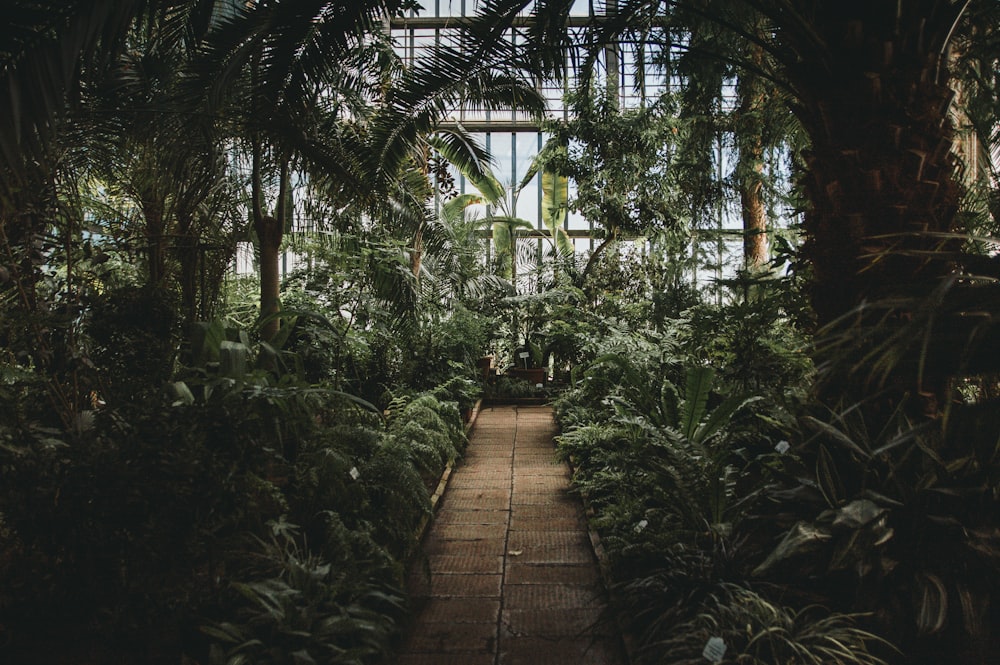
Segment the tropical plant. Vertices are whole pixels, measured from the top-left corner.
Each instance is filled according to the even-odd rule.
[[[551,122],[547,128],[553,134],[537,158],[543,167],[576,186],[576,195],[566,201],[565,207],[579,212],[605,233],[604,240],[591,254],[582,276],[586,278],[606,248],[624,235],[641,235],[684,223],[674,212],[678,208],[671,152],[678,129],[669,114],[671,102],[668,98],[661,101],[660,105],[624,111],[619,108],[616,94],[612,91],[590,88],[585,85],[568,95],[567,103],[573,110],[572,119],[564,122]]]
[[[774,663],[788,663],[852,665],[885,665],[888,661],[880,653],[891,653],[891,647],[876,635],[857,626],[862,616],[831,613],[819,607],[809,607],[798,610],[773,602],[753,590],[730,584],[722,584],[707,598],[695,617],[675,627],[666,638],[650,643],[640,655],[641,662],[669,662],[687,665],[704,662],[708,654],[722,662],[738,663],[742,665],[766,665]]]
[[[1000,560],[996,528],[992,521],[997,480],[992,469],[997,452],[994,437],[974,434],[981,425],[981,407],[959,407],[943,428],[939,423],[914,421],[902,405],[882,429],[870,430],[860,407],[826,415],[805,416],[804,428],[813,435],[784,462],[785,481],[770,491],[773,500],[787,502],[784,509],[763,511],[782,531],[778,545],[764,544],[765,557],[753,572],[760,576],[815,580],[811,589],[841,606],[872,612],[880,633],[907,649],[909,662],[934,662],[950,652],[971,663],[982,659],[991,647],[987,628],[995,614],[988,599],[998,592],[992,572]],[[759,518],[747,524],[762,524]]]
[[[293,524],[273,523],[271,540],[260,541],[261,565],[271,573],[271,577],[233,584],[240,599],[234,618],[200,629],[213,640],[208,663],[215,665],[234,665],[247,662],[278,665],[309,663],[336,665],[375,663],[388,654],[392,637],[403,614],[402,592],[390,585],[393,576],[387,560],[371,561],[351,555],[356,552],[363,555],[377,550],[364,534],[350,531],[341,525],[334,531],[340,555],[333,560],[328,560],[301,547],[296,541]]]

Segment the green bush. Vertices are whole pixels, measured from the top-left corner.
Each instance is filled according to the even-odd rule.
[[[234,595],[231,601],[231,619],[202,627],[203,632],[213,639],[209,660],[210,665],[235,665],[242,662],[260,665],[300,665],[305,662],[320,665],[353,665],[377,662],[389,653],[389,647],[403,613],[404,596],[393,584],[393,576],[387,558],[372,560],[372,553],[378,551],[364,534],[349,530],[332,518],[327,542],[339,555],[332,559],[316,554],[301,546],[288,524],[280,524],[269,541],[261,541],[261,565],[269,570],[270,576],[233,584]]]

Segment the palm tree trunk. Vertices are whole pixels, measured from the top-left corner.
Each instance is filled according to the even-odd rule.
[[[141,207],[143,216],[146,246],[147,268],[147,281],[148,285],[155,288],[161,286],[165,276],[166,270],[164,240],[165,225],[163,200],[154,192],[147,192],[142,200]]]
[[[740,201],[743,211],[743,266],[752,272],[759,270],[767,263],[767,215],[764,208],[763,185],[759,179],[755,182],[744,183],[740,188]],[[764,165],[761,161],[751,166],[757,174],[763,175]]]
[[[266,215],[263,210],[263,160],[262,149],[258,141],[254,141],[251,178],[252,194],[252,212],[254,228],[259,243],[260,277],[260,318],[265,321],[262,325],[260,333],[263,340],[272,340],[279,328],[279,321],[274,315],[280,310],[280,251],[283,235],[287,204],[287,200],[290,195],[288,179],[288,160],[282,161],[277,210],[277,216]]]
[[[758,270],[767,263],[767,211],[764,202],[764,138],[761,131],[765,124],[766,102],[764,84],[759,73],[764,63],[764,50],[759,44],[751,43],[748,47],[748,60],[751,66],[741,72],[737,92],[740,102],[737,119],[739,126],[736,136],[739,154],[736,170],[738,187],[740,194],[740,206],[743,212],[743,267],[752,272]],[[759,38],[765,38],[759,25],[753,28]]]
[[[279,177],[279,190],[275,216],[263,215],[256,229],[260,245],[261,317],[264,321],[261,328],[261,337],[264,341],[273,339],[279,330],[280,320],[275,316],[280,310],[280,260],[284,229],[286,228],[291,199],[289,163],[287,158],[281,161]]]
[[[795,110],[812,142],[802,183],[811,204],[804,217],[806,240],[802,252],[812,269],[811,300],[819,326],[830,325],[862,304],[919,292],[928,293],[951,265],[925,258],[942,248],[942,240],[932,234],[954,231],[960,195],[952,149],[954,134],[948,111],[954,93],[948,85],[946,44],[962,7],[942,0],[936,2],[904,3],[889,13],[882,2],[821,3],[810,17],[810,32],[788,25],[781,39],[800,55],[795,62],[786,63],[786,74],[796,94]],[[912,369],[892,377],[901,392],[922,388],[914,363],[907,363]],[[834,393],[867,393],[867,387],[848,382],[833,387]],[[863,311],[849,326],[873,328]],[[889,318],[905,321],[910,313],[896,310]],[[926,382],[939,387],[942,383],[924,375]]]
[[[744,235],[743,239],[744,267],[752,272],[758,270],[767,263],[767,214],[763,196],[764,156],[764,138],[762,134],[764,119],[766,96],[761,78],[757,73],[763,66],[763,48],[756,44],[749,44],[749,61],[752,66],[740,73],[738,93],[740,99],[736,121],[740,128],[736,133],[739,151],[736,171],[741,204]]]
[[[834,3],[813,22],[829,43],[825,73],[814,66],[793,66],[789,70],[799,97],[797,112],[811,139],[811,152],[806,157],[808,169],[803,180],[811,205],[804,218],[807,241],[804,251],[814,270],[812,302],[821,323],[828,323],[865,301],[885,295],[916,279],[932,278],[942,270],[918,257],[903,255],[906,250],[932,249],[935,241],[915,234],[952,231],[960,197],[952,151],[954,134],[948,110],[953,97],[942,52],[957,11],[946,1],[904,4],[900,21],[886,21],[881,3]]]
[[[268,215],[263,217],[255,229],[260,243],[260,314],[262,319],[267,319],[262,325],[260,334],[263,340],[272,340],[277,333],[279,328],[279,321],[276,317],[268,319],[278,312],[280,308],[280,250],[282,238],[282,226],[277,218]]]

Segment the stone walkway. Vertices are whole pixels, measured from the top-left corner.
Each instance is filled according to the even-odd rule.
[[[411,590],[417,610],[412,628],[397,665],[625,665],[615,627],[604,614],[604,593],[580,499],[569,492],[570,472],[567,465],[556,460],[552,439],[557,431],[549,407],[485,407],[478,416],[465,457],[454,469],[432,526],[424,542],[423,557],[410,573]]]

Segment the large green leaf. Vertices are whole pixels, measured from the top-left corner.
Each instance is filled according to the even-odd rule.
[[[731,396],[712,410],[705,422],[698,426],[692,439],[694,443],[702,444],[722,429],[729,423],[736,411],[749,404],[762,399],[758,397],[746,399],[741,396]]]
[[[564,255],[572,254],[574,249],[573,244],[563,226],[567,214],[568,204],[568,191],[569,179],[550,170],[544,170],[541,175],[542,197],[541,205],[542,211],[542,221],[550,233],[557,252]]]
[[[248,348],[242,343],[225,340],[221,342],[219,349],[220,371],[220,375],[239,380],[246,378],[249,357],[250,353]]]
[[[816,470],[817,482],[827,502],[832,506],[837,506],[846,493],[833,457],[825,446],[819,445],[817,453]]]
[[[689,440],[694,439],[699,425],[707,409],[709,395],[715,372],[712,367],[690,367],[687,373],[686,392],[682,413],[682,419],[679,426],[684,436]]]
[[[864,459],[871,459],[871,452],[864,449],[850,436],[838,428],[830,424],[811,416],[805,416],[803,419],[804,424],[817,431],[827,436],[833,441],[854,452]]]
[[[773,569],[775,565],[796,556],[817,551],[823,543],[830,540],[833,536],[827,530],[808,522],[800,521],[793,526],[772,553],[766,558],[764,562],[753,571],[754,576],[765,574]]]
[[[470,182],[474,185],[488,203],[495,203],[506,195],[506,190],[489,168],[488,163],[488,156],[473,138],[465,133],[457,130],[441,130],[429,139],[429,143]]]
[[[493,241],[497,254],[501,256],[509,256],[513,253],[512,246],[513,235],[509,226],[501,222],[495,222],[493,225]]]
[[[459,195],[452,198],[445,202],[442,207],[442,217],[447,220],[455,220],[460,219],[466,209],[473,205],[477,205],[486,202],[482,195],[469,193]]]
[[[499,254],[511,256],[514,252],[514,241],[517,229],[533,230],[534,228],[530,222],[521,218],[507,216],[493,217],[493,235],[494,245]]]

